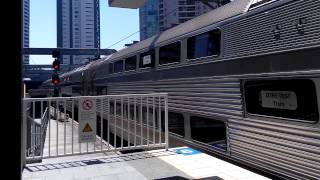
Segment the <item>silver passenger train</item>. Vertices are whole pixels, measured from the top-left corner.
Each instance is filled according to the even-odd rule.
[[[190,145],[282,177],[298,179],[320,179],[320,124],[319,120],[320,86],[320,0],[270,0],[266,1],[246,0],[236,0],[228,4],[172,28],[162,33],[140,42],[113,54],[62,75],[62,92],[63,96],[131,94],[165,92],[169,94],[169,126],[171,147],[178,143]],[[49,80],[44,83],[42,87],[51,87]]]

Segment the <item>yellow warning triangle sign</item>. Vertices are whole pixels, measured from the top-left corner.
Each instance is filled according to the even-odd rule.
[[[89,132],[93,131],[89,124],[87,122],[83,130],[83,132]]]

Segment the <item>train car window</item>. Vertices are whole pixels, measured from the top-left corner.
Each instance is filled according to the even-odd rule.
[[[109,63],[109,74],[111,74],[115,71],[112,70],[114,70],[113,65],[114,67],[113,63]]]
[[[123,60],[121,60],[114,63],[114,72],[116,73],[124,71],[123,70]]]
[[[140,60],[139,67],[142,68],[150,67],[154,67],[155,61],[155,50],[151,50],[140,54]]]
[[[183,115],[179,113],[169,112],[168,115],[168,124],[169,132],[171,132],[179,135],[183,137],[185,136],[184,127],[184,119]],[[165,114],[163,110],[161,113],[161,128],[163,132],[165,129]]]
[[[125,59],[125,71],[135,70],[136,68],[136,56],[133,56]]]
[[[252,114],[270,116],[275,117],[288,118],[292,120],[300,121],[313,122],[317,122],[319,118],[318,106],[317,101],[316,89],[315,85],[313,81],[309,79],[296,79],[294,80],[265,80],[249,81],[245,82],[244,86],[245,98],[246,109],[247,113]]]
[[[220,42],[221,34],[220,30],[214,30],[209,32],[208,32],[192,37],[190,37],[187,41],[187,57],[188,59],[192,59],[209,56],[215,55],[219,55],[220,53]]]
[[[177,62],[181,61],[180,60],[180,54],[181,44],[180,42],[176,42],[162,47],[160,47],[159,54],[159,63],[160,65],[165,64]]]
[[[226,131],[225,123],[221,121],[213,119],[206,118],[202,117],[192,116],[190,117],[191,133],[191,137],[192,139],[206,144],[214,148],[215,148],[226,151],[227,150]]]

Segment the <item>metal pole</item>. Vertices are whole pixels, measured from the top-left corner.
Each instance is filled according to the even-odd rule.
[[[146,116],[147,120],[146,122],[147,130],[147,145],[149,148],[149,99],[150,98],[146,97],[147,107],[147,118]]]
[[[108,122],[107,129],[107,138],[108,146],[108,150],[110,150],[110,142],[111,144],[110,139],[110,120],[111,122],[110,117],[111,110],[110,106],[110,102],[109,98],[110,100],[109,96],[107,99],[108,107],[108,116],[107,121],[108,119],[107,124]]]
[[[141,140],[140,138],[141,145],[140,143],[141,147],[143,144],[143,124],[142,126],[143,122],[142,116],[143,110],[142,112],[143,108],[143,104],[142,106],[143,102],[142,97],[141,95],[140,108],[140,129],[141,129],[140,133],[141,137],[140,135]]]
[[[58,131],[58,119],[56,119],[56,154],[58,157],[58,134],[59,136]],[[56,99],[56,111],[59,107],[58,106],[58,102]]]
[[[134,97],[134,146],[136,147],[137,132],[136,129],[137,124],[136,121],[137,121],[136,114],[136,108],[137,110],[136,103],[136,97]]]
[[[130,147],[130,120],[131,122],[130,117],[130,98],[128,95],[128,104],[127,117],[128,127],[127,125],[128,129],[127,127],[128,142],[128,147]]]
[[[72,143],[71,146],[72,154],[74,154],[74,150],[73,146],[74,142],[73,141],[74,135],[73,131],[74,131],[73,123],[74,119],[74,102],[72,99],[72,120],[71,124],[72,128],[72,141],[71,139]]]
[[[100,133],[101,143],[100,141],[101,145],[100,143],[101,146],[100,151],[102,151],[103,147],[103,111],[104,109],[103,104],[103,100],[105,99],[101,99],[101,107],[100,111],[101,109],[100,114],[100,118],[101,124]]]
[[[161,138],[162,134],[161,136],[162,129],[161,124],[161,96],[159,96],[159,100],[158,103],[159,107],[158,112],[158,116],[159,122],[158,120],[159,128],[158,126],[159,134],[159,144],[163,143],[162,142],[162,136]]]
[[[27,118],[26,113],[26,109],[27,103],[23,101],[23,108],[22,106],[23,113],[23,117],[22,121],[23,119],[22,126],[22,144],[21,148],[23,149],[21,151],[22,155],[21,153],[22,166],[23,168],[26,164],[26,149],[27,135],[27,131],[26,116]]]
[[[116,134],[117,136],[116,131],[116,127],[117,129],[116,124],[117,124],[116,121],[116,113],[117,115],[116,108],[116,97],[114,100],[114,149],[116,152],[116,136],[117,138]]]
[[[64,156],[66,153],[66,108],[67,104],[66,100],[64,100]]]
[[[41,108],[40,112],[41,110],[40,117],[40,155],[42,159],[43,153],[42,155],[43,150],[42,137],[43,136],[42,133],[42,124],[45,122],[42,121],[43,113],[43,101],[40,101],[41,105],[40,109]]]
[[[153,114],[152,112],[153,116],[153,145],[157,144],[155,142],[155,98],[153,95]]]
[[[48,129],[49,130],[48,135],[48,156],[50,157],[51,154],[50,153],[51,137],[50,139],[51,134],[50,136],[51,132],[51,100],[48,101],[49,106],[49,110],[48,108],[49,112]]]
[[[169,144],[168,131],[168,97],[169,96],[165,95],[165,136],[166,150],[168,151]]]
[[[124,129],[123,124],[124,124],[123,121],[124,116],[123,113],[124,113],[123,106],[124,106],[123,103],[123,99],[121,96],[121,149],[123,149],[123,133],[124,135],[123,131],[123,127]]]

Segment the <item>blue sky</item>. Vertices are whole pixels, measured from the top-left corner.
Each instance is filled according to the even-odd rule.
[[[100,28],[101,48],[107,48],[111,45],[133,33],[139,31],[139,9],[127,9],[111,7],[108,7],[107,0],[100,0]],[[30,47],[56,47],[56,0],[30,0]],[[51,56],[37,55],[39,56],[34,55],[30,57],[30,64],[51,64],[53,60]],[[111,48],[118,50],[124,47],[124,44],[130,43],[134,40],[139,40],[139,32],[131,37],[112,47]]]

